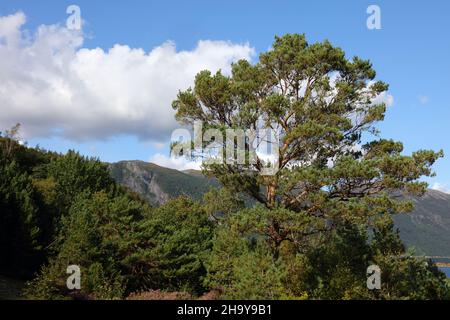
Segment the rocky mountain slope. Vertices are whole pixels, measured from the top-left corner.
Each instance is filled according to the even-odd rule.
[[[183,195],[198,199],[212,186],[219,185],[216,181],[202,176],[200,172],[193,170],[183,172],[140,161],[122,161],[109,165],[113,177],[120,183],[139,193],[153,205],[160,205],[172,198]],[[395,216],[396,225],[400,230],[400,235],[408,247],[414,247],[417,254],[425,254],[431,256],[450,256],[450,195],[438,191],[430,190],[422,198],[414,198],[415,209],[412,213]]]
[[[395,216],[395,220],[396,224],[400,230],[400,234],[404,242],[411,247],[415,247],[418,254],[425,254],[431,256],[450,256],[450,194],[445,193],[433,190],[428,190],[426,194],[422,197],[413,199],[415,207],[414,211],[408,214],[404,214]]]
[[[140,194],[153,205],[158,206],[168,201],[169,199],[184,195],[197,199],[201,198],[204,193],[208,191],[210,187],[216,184],[214,181],[207,178],[195,171],[189,171],[183,172],[159,166],[155,164],[141,161],[120,161],[120,162],[109,164],[109,168],[114,179],[121,184],[126,186]]]

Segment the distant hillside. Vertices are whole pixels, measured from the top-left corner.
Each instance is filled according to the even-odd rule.
[[[217,186],[217,181],[206,178],[198,171],[193,170],[179,171],[162,167],[154,164],[141,161],[122,161],[110,165],[110,169],[115,180],[144,196],[150,203],[157,206],[177,196],[184,195],[198,199],[213,185]],[[400,230],[401,237],[408,247],[415,247],[417,254],[425,254],[431,256],[450,256],[450,195],[437,191],[429,190],[424,197],[413,199],[416,208],[412,213],[395,216],[396,225]]]
[[[191,170],[184,172],[179,171],[162,167],[155,164],[141,161],[122,161],[108,165],[114,179],[121,184],[126,186],[140,194],[153,205],[160,205],[168,201],[169,199],[184,195],[197,199],[201,198],[203,194],[207,192],[211,186],[216,184],[210,179],[206,178],[197,171]]]
[[[407,246],[412,246],[416,248],[418,254],[425,254],[431,256],[450,256],[450,194],[445,193],[433,190],[428,190],[426,194],[422,197],[413,199],[415,207],[414,212],[403,215],[398,215],[395,217],[396,225],[400,230],[400,235]]]

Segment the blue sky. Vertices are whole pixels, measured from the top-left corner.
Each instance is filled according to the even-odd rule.
[[[170,40],[176,45],[176,51],[195,52],[200,40],[227,41],[232,44],[254,48],[253,61],[261,51],[270,48],[274,36],[286,33],[305,33],[309,42],[321,41],[328,38],[334,45],[342,47],[349,56],[357,55],[371,60],[377,72],[377,78],[390,84],[389,94],[393,97],[393,105],[389,107],[385,121],[379,126],[383,137],[403,141],[407,153],[422,148],[443,149],[448,157],[439,161],[435,167],[438,176],[429,180],[431,184],[438,183],[450,189],[450,48],[449,1],[376,1],[230,1],[98,1],[57,1],[45,0],[37,1],[3,0],[0,4],[0,17],[11,15],[19,11],[24,13],[26,20],[21,29],[33,34],[40,25],[64,25],[67,18],[66,9],[71,3],[80,6],[83,20],[83,48],[91,49],[100,48],[106,52],[117,44],[125,45],[131,48],[142,48],[146,54]],[[83,154],[97,156],[106,161],[129,159],[151,160],[157,154],[168,155],[168,148],[163,144],[171,138],[164,133],[153,141],[146,135],[139,136],[136,130],[119,130],[122,124],[116,123],[114,128],[105,129],[110,133],[97,136],[93,133],[80,140],[73,136],[58,136],[58,128],[54,127],[54,135],[37,131],[27,139],[30,146],[38,144],[51,150],[64,151],[70,148],[80,150]],[[381,8],[381,30],[370,30],[366,27],[367,7],[373,3]],[[252,55],[243,47],[233,47],[233,54]],[[159,119],[149,119],[151,123],[157,126]]]

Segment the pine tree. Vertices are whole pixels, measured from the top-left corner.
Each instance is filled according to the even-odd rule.
[[[354,298],[445,298],[448,291],[442,274],[422,265],[419,260],[411,257],[406,263],[397,263],[397,258],[405,254],[403,246],[391,224],[383,217],[411,211],[413,207],[407,196],[423,194],[428,186],[419,179],[433,174],[431,166],[443,155],[443,151],[420,150],[405,156],[401,142],[381,138],[376,126],[385,117],[386,105],[379,99],[388,89],[388,85],[376,79],[376,73],[370,61],[355,57],[348,59],[342,49],[333,46],[327,41],[309,44],[304,35],[289,34],[276,38],[271,50],[262,53],[255,64],[242,60],[232,65],[231,75],[202,71],[195,76],[194,87],[180,92],[172,105],[180,123],[194,125],[201,121],[202,134],[209,130],[206,140],[199,137],[182,145],[185,151],[194,146],[188,156],[205,157],[212,142],[219,147],[218,156],[223,162],[203,162],[203,173],[216,177],[232,194],[245,193],[259,205],[226,216],[220,221],[208,267],[207,283],[229,294],[253,285],[267,292],[278,292],[264,297],[345,299]],[[274,140],[268,139],[273,148],[278,148],[278,156],[268,159],[255,152],[254,141],[248,137],[242,144],[235,140],[227,141],[227,129],[242,130],[272,128],[277,134]],[[376,296],[366,288],[366,268],[372,263],[379,263],[394,276],[385,275],[385,290]],[[275,163],[279,169],[269,176],[264,169]],[[266,276],[275,282],[272,291],[264,287]],[[406,293],[406,287],[415,288],[417,295]],[[247,291],[247,297],[257,297],[254,291]],[[270,264],[267,260],[267,251],[273,256]],[[416,271],[405,273],[405,268],[412,267]],[[242,256],[254,262],[243,263]],[[430,290],[430,283],[435,284],[436,291]],[[244,163],[236,160],[243,154]]]
[[[384,119],[386,104],[377,102],[377,97],[388,89],[388,85],[375,79],[376,73],[369,61],[358,58],[347,59],[343,51],[326,41],[309,45],[304,35],[288,34],[275,39],[272,50],[261,54],[256,65],[243,60],[233,64],[231,76],[224,75],[219,71],[213,75],[208,71],[203,71],[196,75],[194,88],[180,92],[172,105],[176,112],[176,118],[183,123],[203,122],[203,131],[213,128],[221,131],[224,151],[227,146],[225,132],[227,128],[244,130],[263,126],[277,129],[280,133],[277,138],[279,146],[278,164],[280,169],[273,175],[264,175],[263,170],[269,163],[256,154],[256,161],[249,161],[249,153],[252,148],[247,139],[245,149],[237,143],[233,145],[235,153],[246,153],[246,164],[229,161],[225,163],[204,164],[205,172],[218,178],[223,185],[236,193],[244,192],[270,210],[280,208],[291,211],[293,216],[316,218],[315,227],[297,231],[290,227],[291,220],[284,221],[275,215],[271,217],[264,231],[275,253],[284,241],[299,243],[304,235],[329,231],[348,222],[369,223],[370,217],[385,213],[407,212],[413,208],[408,202],[399,200],[398,192],[406,194],[422,194],[426,189],[426,184],[418,181],[423,176],[432,175],[431,166],[443,153],[421,149],[409,156],[402,154],[403,148],[402,143],[378,138],[376,123]],[[212,142],[204,140],[203,147]]]

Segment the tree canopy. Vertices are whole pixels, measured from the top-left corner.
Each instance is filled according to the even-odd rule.
[[[296,213],[295,217],[311,217],[322,220],[322,227],[315,227],[317,231],[330,230],[346,221],[355,220],[367,223],[369,218],[378,214],[405,212],[412,209],[411,204],[400,200],[399,194],[422,194],[427,187],[419,178],[432,175],[431,166],[443,153],[429,150],[422,150],[404,156],[402,143],[380,138],[375,124],[384,119],[386,106],[379,97],[388,89],[388,85],[376,79],[376,73],[370,61],[355,57],[348,59],[342,49],[333,46],[327,41],[309,44],[303,34],[288,34],[282,37],[276,37],[272,49],[261,54],[255,65],[243,59],[232,65],[231,75],[202,71],[195,76],[194,87],[180,92],[172,105],[176,112],[176,118],[183,123],[193,124],[196,120],[202,122],[204,131],[211,128],[219,129],[223,136],[223,151],[227,148],[225,128],[246,130],[259,127],[276,129],[279,133],[276,138],[279,150],[277,159],[271,160],[278,164],[279,169],[275,174],[267,176],[261,172],[268,161],[258,155],[255,162],[237,163],[226,161],[222,163],[204,164],[205,172],[218,178],[223,185],[236,193],[243,192],[270,210],[289,210]],[[276,249],[283,241],[297,242],[303,233],[293,229],[291,219],[285,222],[273,215],[266,233]],[[236,153],[243,152],[248,155],[254,146],[247,139],[244,148],[235,142]],[[204,146],[211,141],[204,141]]]

